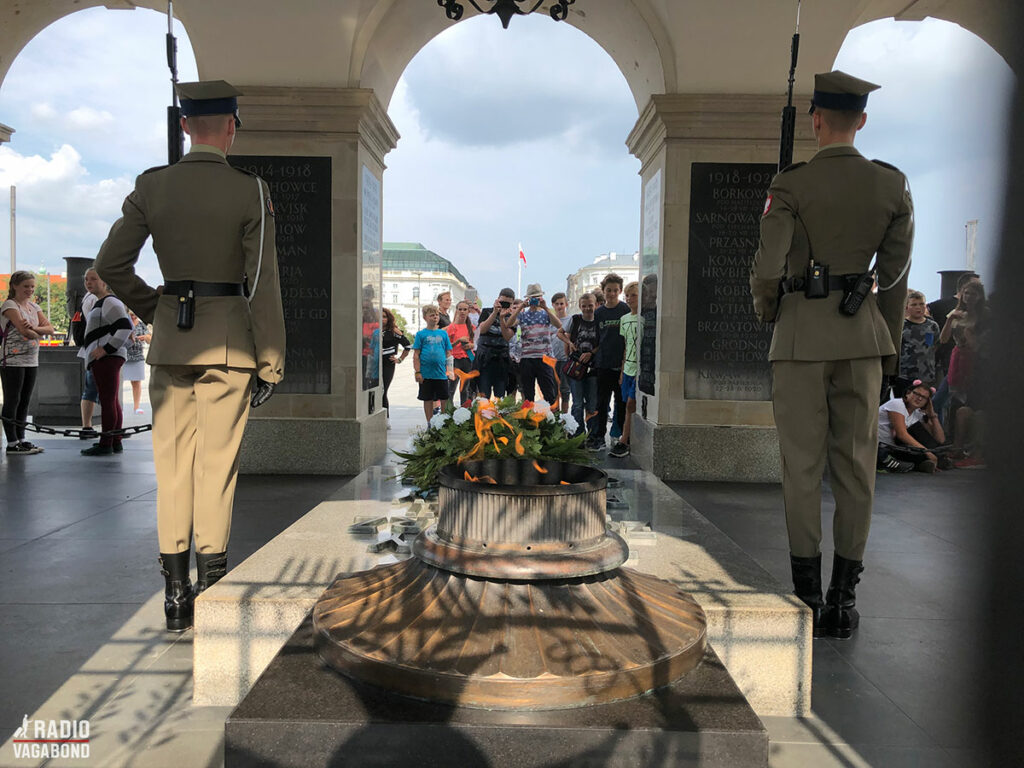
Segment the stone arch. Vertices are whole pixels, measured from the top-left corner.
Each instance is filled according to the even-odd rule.
[[[155,11],[166,10],[166,4],[156,0],[139,0],[135,3],[124,0],[120,3],[107,0],[77,0],[74,4],[60,0],[33,0],[33,2],[0,3],[0,6],[9,5],[13,7],[2,10],[6,17],[5,22],[0,28],[0,85],[4,80],[11,66],[18,55],[39,33],[54,23],[65,17],[86,9],[101,6],[114,10],[118,9],[131,10],[138,8],[150,9]],[[179,21],[188,28],[186,23],[179,17]]]
[[[1015,28],[1006,21],[1010,18],[1011,4],[1016,0],[948,0],[942,3],[930,2],[926,0],[914,0],[908,4],[905,0],[899,3],[900,9],[890,8],[894,4],[885,0],[874,0],[850,29],[880,19],[890,17],[898,21],[920,21],[929,17],[957,24],[986,42],[1013,70],[1013,63],[1016,59],[1014,52],[1019,46],[1019,37]]]
[[[669,35],[646,0],[624,3],[619,0],[587,0],[586,9],[573,8],[566,22],[587,34],[610,55],[621,71],[632,93],[639,112],[646,104],[652,94],[675,90],[674,55]],[[351,73],[357,75],[359,87],[373,89],[382,104],[388,105],[399,79],[412,58],[431,40],[452,24],[435,4],[409,0],[386,0],[376,6],[366,19],[356,38],[352,51]],[[479,15],[467,4],[466,19]]]

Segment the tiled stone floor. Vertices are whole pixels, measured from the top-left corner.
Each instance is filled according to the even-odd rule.
[[[55,438],[40,439],[44,455],[0,460],[0,675],[0,734],[8,740],[24,717],[90,719],[93,728],[90,761],[72,760],[67,765],[209,767],[222,765],[223,721],[231,709],[191,705],[191,632],[175,638],[161,631],[161,581],[156,563],[154,479],[149,435],[129,439],[123,456],[86,459],[78,455],[82,442]],[[765,718],[770,734],[772,768],[848,766],[958,768],[985,764],[967,717],[975,704],[970,661],[975,641],[970,607],[984,551],[977,521],[983,507],[973,501],[983,470],[935,475],[879,476],[875,518],[858,602],[864,623],[853,641],[815,641],[812,718]],[[786,537],[778,486],[686,483],[672,487],[780,580],[788,580]],[[231,543],[231,560],[238,563],[326,497],[344,494],[348,478],[248,476],[240,479]],[[393,392],[392,431],[389,442],[400,448],[423,415],[401,382]],[[40,761],[15,761],[10,741],[0,749],[0,766],[35,765]],[[607,466],[634,467],[629,461],[604,460]]]

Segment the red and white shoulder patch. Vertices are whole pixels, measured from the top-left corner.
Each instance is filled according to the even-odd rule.
[[[768,214],[770,212],[773,200],[773,195],[769,194],[767,197],[763,212],[763,216]]]

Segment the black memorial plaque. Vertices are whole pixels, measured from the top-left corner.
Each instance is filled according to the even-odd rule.
[[[754,314],[749,288],[749,268],[758,245],[760,220],[769,185],[776,171],[775,165],[744,163],[694,163],[691,167],[691,188],[685,367],[685,397],[689,399],[722,400],[769,400],[771,396],[771,373],[767,358],[771,340],[771,327],[759,322]]]
[[[232,165],[260,175],[269,185],[275,214],[276,243],[287,338],[285,378],[275,391],[281,393],[310,394],[329,394],[331,390],[331,157],[273,156],[248,156],[236,155],[229,158]]]

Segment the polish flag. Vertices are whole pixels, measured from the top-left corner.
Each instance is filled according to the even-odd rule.
[[[526,260],[524,252],[521,243],[519,245],[518,255],[519,259],[524,267],[526,264]]]

